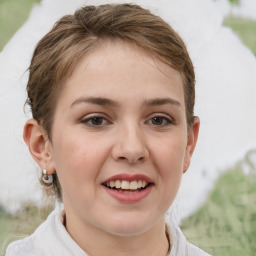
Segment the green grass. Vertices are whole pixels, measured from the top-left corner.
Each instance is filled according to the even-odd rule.
[[[0,0],[0,51],[2,50],[4,46],[27,19],[31,10],[31,9],[35,3],[40,3],[40,0]]]
[[[196,214],[183,221],[182,225],[182,229],[189,241],[197,245],[205,250],[215,256],[256,256],[256,170],[256,166],[253,166],[251,162],[248,161],[250,154],[256,156],[256,152],[251,151],[247,156],[243,162],[243,165],[239,164],[235,167],[223,174],[216,183],[216,185],[205,204],[200,208]],[[252,169],[249,175],[244,175],[241,169],[242,169],[245,163]]]
[[[226,18],[223,25],[230,27],[234,32],[236,32],[242,41],[247,47],[251,49],[255,56],[256,54],[256,21],[254,20],[244,19],[236,17],[231,17],[233,16]]]

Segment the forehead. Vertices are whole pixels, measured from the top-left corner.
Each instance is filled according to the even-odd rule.
[[[181,74],[169,66],[156,59],[152,54],[137,46],[126,42],[121,41],[115,42],[107,41],[100,44],[92,51],[81,59],[79,63],[76,66],[71,76],[65,81],[64,86],[63,93],[74,97],[78,94],[94,94],[88,96],[98,96],[97,94],[103,94],[99,96],[104,96],[119,97],[120,91],[128,97],[132,97],[133,98],[138,95],[153,95],[157,92],[163,95],[158,95],[162,97],[171,92],[175,92],[176,94],[183,95],[183,84]]]
[[[111,40],[107,39],[101,41],[88,53],[83,57],[81,61],[77,63],[76,67],[72,75],[77,75],[80,71],[84,72],[86,68],[89,69],[92,67],[106,65],[104,68],[105,70],[107,65],[109,69],[110,69],[118,63],[118,65],[121,64],[121,66],[126,65],[130,65],[131,71],[135,71],[134,65],[138,64],[135,62],[144,62],[144,66],[145,65],[151,66],[154,70],[156,68],[167,76],[172,77],[178,75],[179,72],[172,68],[168,65],[160,61],[159,58],[155,57],[154,54],[133,43],[123,40]]]

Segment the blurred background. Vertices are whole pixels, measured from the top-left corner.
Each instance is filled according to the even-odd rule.
[[[188,240],[216,256],[256,256],[256,109],[256,0],[165,0],[153,1],[139,0],[133,1],[151,9],[166,20],[180,33],[187,45],[197,73],[197,95],[196,114],[201,118],[201,130],[197,149],[189,171],[184,177],[178,196],[167,218],[172,218],[179,222]],[[73,11],[84,4],[94,4],[96,1],[43,0],[0,0],[0,145],[0,255],[4,255],[6,247],[11,241],[24,237],[32,232],[46,217],[53,207],[43,202],[38,178],[40,171],[29,155],[22,138],[22,130],[25,120],[30,117],[29,111],[23,108],[26,96],[25,91],[29,63],[34,48],[39,39],[47,32],[58,18]],[[114,0],[110,2],[125,2]],[[109,1],[97,1],[99,3]]]

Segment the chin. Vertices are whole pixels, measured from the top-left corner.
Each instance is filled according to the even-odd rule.
[[[152,228],[157,221],[155,219],[147,218],[144,215],[144,218],[142,217],[138,214],[134,214],[134,216],[131,216],[121,215],[117,218],[110,222],[109,222],[107,226],[105,226],[107,232],[117,236],[123,237],[136,236],[142,234],[146,232],[151,228]]]
[[[124,237],[129,237],[136,236],[140,235],[144,233],[150,229],[148,226],[148,228],[144,227],[135,227],[131,224],[129,224],[127,225],[122,226],[114,227],[109,228],[111,229],[105,230],[109,233],[115,236]]]

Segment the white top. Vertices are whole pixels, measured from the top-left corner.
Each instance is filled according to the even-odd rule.
[[[32,235],[24,239],[20,240],[14,242],[9,245],[6,252],[6,256],[75,256],[88,256],[78,245],[71,237],[66,230],[63,224],[63,211],[55,209],[48,217],[46,221],[41,224]],[[209,255],[197,247],[187,242],[186,238],[185,238],[178,226],[172,226],[170,229],[172,240],[172,247],[169,256],[209,256]]]

